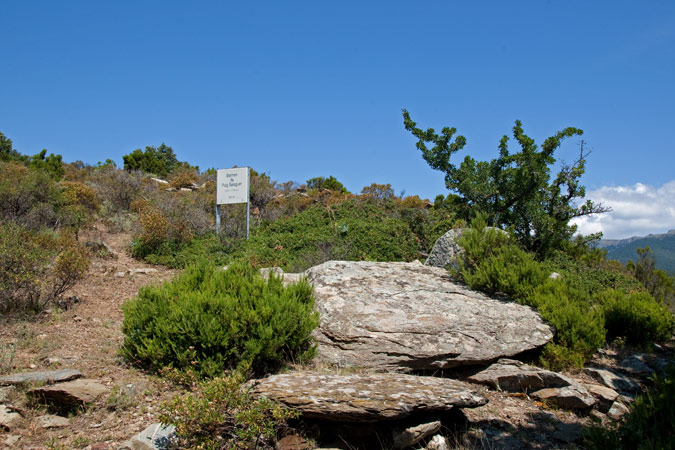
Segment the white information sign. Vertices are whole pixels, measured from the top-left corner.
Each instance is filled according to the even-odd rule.
[[[241,168],[219,169],[217,172],[217,205],[225,204],[244,203],[249,203],[249,167],[243,167]]]

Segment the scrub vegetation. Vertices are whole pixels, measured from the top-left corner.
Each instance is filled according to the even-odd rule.
[[[292,414],[268,402],[253,402],[239,389],[246,378],[276,372],[288,364],[309,360],[316,349],[310,333],[318,324],[311,287],[304,281],[286,287],[278,276],[261,277],[258,268],[275,267],[295,273],[329,260],[408,261],[426,258],[436,240],[449,229],[471,226],[459,241],[466,254],[454,275],[472,288],[534,307],[555,329],[555,338],[542,352],[540,364],[555,370],[582,366],[598,348],[616,341],[644,349],[673,336],[673,278],[655,268],[653,253],[645,248],[627,265],[606,259],[606,252],[591,246],[598,236],[573,238],[572,218],[607,211],[603,206],[586,201],[580,180],[586,164],[584,152],[573,164],[556,163],[555,153],[564,139],[580,135],[582,130],[566,127],[538,147],[517,121],[512,132],[520,151],[509,151],[507,135],[499,143],[499,156],[491,161],[476,161],[467,156],[459,166],[450,160],[467,142],[452,128],[421,130],[404,110],[404,125],[418,140],[417,147],[431,167],[444,172],[450,193],[438,195],[433,202],[414,196],[397,196],[390,185],[373,183],[352,194],[333,176],[319,176],[302,183],[273,181],[267,174],[251,170],[250,240],[245,239],[245,208],[241,205],[223,205],[220,235],[215,233],[216,170],[202,170],[178,160],[172,148],[163,144],[125,154],[123,169],[110,160],[91,166],[80,162],[68,163],[44,150],[33,156],[22,155],[0,132],[0,312],[7,317],[25,317],[57,304],[61,296],[88,272],[90,252],[79,240],[80,232],[100,220],[109,230],[129,232],[135,237],[127,252],[139,261],[182,269],[182,274],[164,284],[144,287],[124,307],[122,356],[134,366],[175,379],[192,380],[190,393],[165,405],[163,415],[194,448],[242,448],[251,441],[273,449],[274,438]],[[649,418],[673,404],[672,369],[643,400],[638,400],[624,428],[596,437],[626,441],[643,434],[659,444],[660,430],[644,431],[659,422]]]

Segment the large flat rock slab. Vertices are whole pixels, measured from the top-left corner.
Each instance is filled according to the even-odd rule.
[[[0,386],[12,385],[45,384],[50,384],[68,381],[83,377],[83,375],[80,371],[73,369],[60,369],[62,370],[46,371],[41,371],[21,373],[14,374],[0,377]]]
[[[543,346],[553,337],[552,330],[533,309],[519,304],[490,297],[453,282],[446,270],[417,263],[391,263],[330,261],[307,270],[308,279],[314,286],[317,308],[320,315],[320,325],[314,334],[318,342],[318,359],[335,365],[365,367],[386,371],[436,370],[474,364],[483,364]]]
[[[292,372],[249,382],[252,394],[263,396],[300,411],[305,417],[342,422],[372,422],[404,418],[416,413],[447,411],[455,407],[463,408],[483,406],[488,400],[477,394],[469,385],[459,381],[444,378],[424,377],[394,373],[358,374],[343,375],[313,372]]]

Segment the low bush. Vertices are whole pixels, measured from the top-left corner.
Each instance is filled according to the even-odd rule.
[[[85,249],[67,232],[55,233],[46,231],[34,233],[15,223],[0,224],[0,313],[39,312],[53,302],[85,274],[89,264],[89,257]]]
[[[177,279],[159,286],[148,286],[140,289],[139,296],[123,305],[124,319],[122,330],[125,335],[122,354],[130,360],[153,370],[169,367],[180,369],[192,369],[204,376],[218,376],[226,370],[250,364],[254,372],[263,373],[275,370],[287,361],[300,361],[313,356],[315,347],[310,334],[318,324],[317,314],[313,310],[314,300],[312,288],[304,281],[285,287],[281,279],[273,276],[268,280],[263,279],[255,268],[245,264],[233,264],[225,272],[205,262],[188,267]]]
[[[203,382],[196,392],[173,398],[160,406],[160,421],[165,424],[175,425],[181,448],[196,449],[273,449],[280,430],[284,428],[286,421],[298,415],[263,397],[254,399],[242,386],[245,378],[238,373]]]
[[[669,339],[673,334],[675,323],[673,316],[665,305],[655,302],[652,296],[647,293],[626,293],[616,290],[607,290],[600,295],[600,300],[603,306],[608,339],[612,340],[619,337],[623,338],[629,345],[644,346],[649,343],[663,341]]]
[[[585,447],[592,450],[630,450],[675,449],[675,441],[673,437],[673,427],[675,423],[675,365],[670,364],[663,376],[655,376],[654,381],[654,386],[646,393],[637,397],[635,401],[631,406],[631,410],[624,418],[622,422],[608,426],[594,426],[588,430],[585,440]]]
[[[656,302],[636,281],[626,274],[623,268],[604,263],[596,258],[580,259],[576,263],[562,253],[542,262],[535,260],[534,256],[518,247],[506,233],[485,227],[485,221],[479,216],[459,241],[465,252],[465,260],[460,262],[460,271],[463,279],[471,288],[494,294],[506,294],[520,303],[536,308],[542,317],[555,328],[554,341],[546,347],[542,355],[542,363],[546,366],[557,370],[572,366],[582,366],[606,340],[621,337],[631,344],[641,345],[670,338],[673,331],[673,318],[666,307]],[[563,276],[558,280],[548,279],[552,268],[558,269]]]

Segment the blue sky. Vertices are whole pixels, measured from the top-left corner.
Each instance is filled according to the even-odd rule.
[[[22,153],[34,154],[43,148],[63,155],[66,161],[82,160],[94,164],[109,157],[121,164],[121,156],[135,149],[164,142],[173,147],[180,159],[206,167],[250,166],[280,181],[334,175],[355,193],[372,182],[391,183],[395,190],[430,198],[446,192],[442,174],[429,168],[416,150],[414,138],[402,128],[401,108],[407,108],[420,127],[454,126],[469,140],[464,153],[481,160],[496,157],[499,137],[509,133],[515,119],[523,120],[525,131],[539,142],[564,126],[580,127],[591,153],[583,181],[591,198],[598,198],[616,209],[614,215],[581,224],[589,231],[602,230],[611,238],[675,229],[675,191],[668,183],[675,179],[675,1],[470,1],[451,1],[231,2],[145,2],[40,1],[4,2],[0,16],[0,53],[4,67],[0,74],[0,129]],[[570,162],[578,154],[578,138],[564,144],[558,156]],[[656,201],[656,217],[633,207]]]

